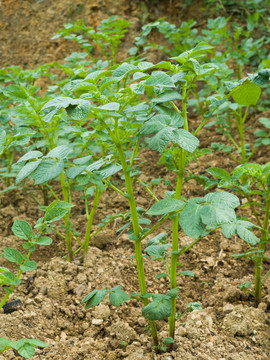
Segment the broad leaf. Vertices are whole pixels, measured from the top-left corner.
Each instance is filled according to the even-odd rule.
[[[37,263],[35,261],[31,260],[29,260],[25,261],[21,266],[20,264],[20,269],[23,271],[27,272],[28,271],[36,270],[37,268]]]
[[[120,285],[115,288],[111,289],[111,291],[109,297],[109,298],[111,302],[114,306],[119,306],[123,303],[129,300],[130,300],[130,295],[121,290],[121,285]]]
[[[189,132],[183,129],[178,129],[174,132],[173,136],[174,134],[172,141],[173,143],[178,145],[183,149],[191,153],[195,151],[199,144],[199,140],[193,135]]]
[[[171,212],[179,211],[180,210],[185,206],[185,202],[183,202],[183,201],[171,198],[166,198],[164,199],[163,199],[154,204],[147,212],[148,215],[160,215],[167,214]]]
[[[57,221],[63,217],[70,212],[70,211],[73,206],[72,204],[62,201],[61,202],[55,201],[47,207],[43,220],[48,223],[50,223],[56,221]]]
[[[144,86],[154,86],[171,87],[175,87],[175,85],[173,81],[170,76],[161,71],[154,71],[151,76],[144,82]]]
[[[4,248],[3,251],[3,255],[8,261],[17,263],[18,265],[22,264],[23,260],[23,255],[16,249],[8,248]]]
[[[142,309],[142,314],[146,319],[151,320],[162,320],[167,318],[171,315],[172,311],[172,308],[170,298],[166,295],[159,294],[155,294],[154,296],[153,294],[153,301],[147,305]]]
[[[69,146],[65,145],[61,145],[55,148],[50,151],[49,152],[46,156],[46,157],[51,158],[55,158],[62,159],[66,158],[68,154],[72,152],[72,148]]]
[[[38,167],[42,160],[40,158],[39,160],[27,163],[27,164],[23,166],[23,167],[19,172],[16,178],[16,184],[20,183],[23,180],[27,177],[32,173],[34,172],[37,167]]]
[[[261,94],[261,90],[260,86],[259,86],[254,83],[249,81],[245,81],[240,85],[238,87],[234,88],[231,94],[235,102],[241,105],[245,105],[247,106],[252,105],[256,105],[259,99]]]
[[[35,171],[33,172],[32,176],[35,181],[35,184],[43,184],[53,179],[61,174],[64,169],[64,162],[61,158],[59,161],[57,161],[49,159],[48,160],[42,161]]]
[[[15,235],[20,238],[27,240],[31,240],[33,234],[32,229],[30,225],[27,221],[21,220],[16,219],[13,224],[11,228],[14,234]]]
[[[104,289],[100,290],[95,290],[90,293],[83,298],[82,303],[86,303],[85,308],[86,309],[90,309],[88,308],[93,307],[99,305],[105,297],[107,293],[107,291],[105,287]]]

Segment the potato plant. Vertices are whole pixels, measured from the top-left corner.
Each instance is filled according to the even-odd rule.
[[[79,159],[75,159],[70,171],[74,178],[93,172],[98,175],[100,182],[110,187],[126,199],[129,205],[129,221],[125,227],[129,229],[129,237],[134,243],[138,277],[140,292],[129,295],[124,292],[121,285],[110,289],[94,290],[82,300],[88,308],[98,305],[109,292],[111,303],[117,306],[131,298],[140,299],[143,304],[142,313],[149,322],[155,347],[159,343],[155,320],[169,318],[169,335],[166,341],[172,349],[175,328],[177,288],[177,276],[178,258],[210,232],[237,219],[234,210],[240,203],[235,195],[224,192],[209,193],[206,197],[183,200],[182,191],[187,154],[195,151],[199,144],[196,135],[208,119],[206,117],[192,135],[189,129],[187,110],[188,95],[195,81],[204,79],[207,74],[215,70],[210,64],[200,64],[197,60],[213,48],[204,42],[196,47],[174,58],[176,65],[170,62],[162,62],[155,65],[145,61],[136,61],[132,63],[123,63],[116,67],[90,73],[85,79],[80,81],[81,97],[76,99],[69,97],[59,97],[51,100],[42,107],[41,111],[49,110],[54,113],[63,107],[75,121],[80,117],[88,118],[90,127],[89,136],[93,134],[101,142],[106,141],[108,155],[89,165],[85,164]],[[174,191],[167,193],[165,198],[159,200],[153,195],[156,202],[147,212],[138,206],[134,193],[134,186],[138,173],[140,144],[145,137],[154,134],[147,142],[151,148],[163,154],[171,144],[171,164],[176,174],[176,186]],[[142,241],[156,230],[168,218],[172,224],[172,243],[159,243],[160,237],[152,239],[145,250],[148,255],[157,259],[164,257],[168,271],[167,275],[170,279],[170,290],[165,294],[152,294],[147,292],[143,260]],[[179,227],[188,235],[196,240],[188,247],[183,247],[179,241]],[[120,188],[107,178],[122,171],[124,180],[124,189]],[[150,225],[152,221],[144,215],[159,216],[152,227],[140,227],[144,225]],[[171,248],[170,259],[167,262],[167,248]],[[181,111],[175,103],[182,99]],[[74,93],[76,94],[79,85],[75,84]],[[95,171],[106,165],[101,172]],[[87,92],[90,85],[92,93]],[[190,217],[195,213],[196,217]]]
[[[256,218],[256,224],[257,232],[261,233],[258,238],[251,230],[254,225],[249,220],[239,217],[233,222],[229,224],[225,224],[221,227],[224,235],[229,238],[236,234],[242,238],[248,246],[248,250],[243,253],[231,255],[236,259],[241,258],[251,259],[255,267],[255,272],[254,293],[252,293],[255,299],[256,307],[260,303],[262,295],[262,287],[270,274],[269,269],[263,278],[262,274],[264,267],[264,260],[269,259],[265,254],[269,241],[269,225],[270,203],[270,162],[263,165],[255,163],[248,163],[237,166],[233,171],[231,175],[225,170],[221,168],[209,168],[207,171],[214,179],[201,176],[196,178],[204,184],[205,190],[215,186],[230,190],[238,195],[247,201],[241,206],[249,207],[253,216]],[[249,288],[251,283],[241,287],[244,288]]]

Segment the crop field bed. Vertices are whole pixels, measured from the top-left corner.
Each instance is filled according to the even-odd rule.
[[[121,170],[110,175],[105,191],[101,191],[91,229],[96,235],[90,238],[88,250],[75,252],[80,246],[75,237],[83,239],[88,230],[83,189],[77,183],[72,190],[72,207],[67,210],[63,206],[63,214],[45,229],[43,235],[52,239],[50,246],[37,246],[30,259],[37,263],[37,269],[21,273],[21,283],[15,286],[6,303],[0,311],[0,337],[15,341],[23,338],[39,340],[50,346],[36,348],[32,360],[138,360],[269,360],[270,353],[270,277],[261,285],[261,299],[255,305],[254,294],[254,262],[249,256],[235,257],[231,255],[248,253],[248,249],[256,249],[260,246],[233,233],[230,238],[224,235],[223,223],[206,224],[200,240],[191,247],[196,238],[191,231],[186,234],[179,225],[178,249],[189,248],[178,257],[176,286],[170,286],[170,276],[162,276],[169,270],[165,263],[166,253],[159,252],[155,261],[153,253],[145,251],[151,238],[167,233],[169,246],[165,249],[169,252],[175,231],[172,227],[173,217],[179,216],[179,208],[168,211],[169,216],[141,242],[147,291],[154,304],[155,294],[166,294],[178,287],[175,312],[176,316],[173,345],[165,342],[155,347],[148,321],[142,312],[142,300],[139,296],[140,289],[134,248],[136,227],[133,234],[125,225],[133,216],[128,216],[130,197],[124,191],[128,183]],[[62,38],[50,39],[67,24],[83,19],[86,24],[95,28],[112,14],[131,22],[130,28],[118,48],[117,61],[111,64],[115,69],[130,56],[128,52],[143,25],[161,18],[180,26],[181,22],[196,19],[198,32],[205,27],[208,19],[218,17],[206,7],[207,1],[137,1],[89,0],[27,1],[9,0],[0,3],[0,69],[14,65],[24,69],[33,69],[46,63],[58,62],[64,65],[64,58],[75,52],[85,51],[74,41]],[[258,119],[270,119],[269,93],[263,83],[259,103],[248,113],[244,125],[244,141],[257,149],[249,159],[248,148],[225,150],[219,144],[231,145],[221,122],[203,128],[195,134],[196,130],[207,116],[192,105],[185,112],[182,107],[184,100],[176,97],[172,102],[188,120],[188,131],[196,135],[200,149],[211,149],[192,158],[192,152],[185,144],[179,155],[191,154],[184,166],[185,176],[181,190],[181,199],[186,202],[192,198],[205,198],[209,192],[222,191],[237,195],[240,201],[232,210],[240,218],[255,224],[259,217],[260,225],[270,221],[264,214],[267,204],[255,215],[250,206],[239,206],[247,203],[246,198],[228,188],[213,186],[205,190],[201,183],[209,168],[221,168],[232,174],[238,163],[255,163],[263,167],[269,160],[269,136],[264,133],[270,129]],[[36,234],[37,219],[49,217],[43,205],[50,205],[56,199],[67,202],[59,176],[48,180],[52,191],[47,193],[34,176],[25,177],[15,185],[15,179],[23,165],[18,160],[25,154],[23,145],[17,147],[12,160],[16,174],[8,183],[0,171],[0,255],[4,248],[17,249],[27,255],[27,248],[21,249],[27,238],[19,236],[19,227],[28,222]],[[149,212],[140,219],[140,233],[143,238],[145,224],[151,228],[159,215],[166,215],[166,211],[154,210],[155,201],[165,199],[179,186],[179,175],[173,165],[168,165],[171,160],[170,153],[164,152],[162,163],[160,149],[151,149],[150,132],[142,125],[141,143],[134,159],[128,160],[136,173],[132,185],[137,208]],[[61,72],[61,67],[55,68],[52,77],[41,76],[33,83],[40,88],[34,96],[45,97],[48,88]],[[110,294],[95,306],[85,309],[85,305],[92,300],[81,301],[92,291],[105,288]],[[171,321],[168,316],[161,319],[154,313],[158,339],[166,339]],[[147,60],[155,64],[176,56],[151,48],[147,54]],[[18,266],[8,255],[0,257],[0,267],[7,268],[17,276]],[[0,360],[23,359],[16,349],[8,349],[2,353],[0,340]],[[0,89],[0,101],[11,94],[13,81],[4,80]],[[243,65],[241,78],[259,72],[262,59],[257,66]],[[270,267],[270,251],[266,246],[264,253],[262,276],[266,275]],[[72,247],[69,253],[64,237],[68,222],[72,225]],[[263,66],[270,74],[269,43],[265,41],[263,60],[267,59]],[[233,121],[230,129],[237,144],[241,143],[238,125]],[[62,107],[73,119],[76,103],[70,103]],[[151,42],[158,42],[160,34],[156,28],[150,33]],[[114,306],[110,291],[116,291],[121,306]],[[88,193],[88,209],[90,214],[95,193]],[[219,8],[219,16],[229,17],[231,9]],[[49,102],[54,100],[55,94],[38,108],[41,115]],[[83,131],[92,131],[91,123],[83,123],[79,118]],[[263,233],[259,227],[253,227],[253,235],[258,239]],[[114,290],[119,284],[126,294],[138,293],[128,300],[119,289]],[[92,178],[96,191],[101,188],[100,178]],[[263,134],[264,140],[257,146],[255,133]],[[198,80],[198,91],[204,88],[204,77]],[[146,82],[154,81],[155,74],[150,70]],[[264,202],[264,196],[258,192],[253,199]],[[5,288],[0,286],[0,301],[6,296]],[[3,151],[0,158],[1,169],[6,165]],[[109,223],[99,231],[103,219],[110,219]],[[208,122],[217,120],[221,113],[216,112]],[[108,141],[109,146],[101,151],[111,151],[113,141]],[[53,149],[65,142],[46,148],[46,154]],[[239,22],[243,21],[244,10],[240,8]],[[68,91],[59,97],[74,98]],[[237,67],[232,56],[231,67],[235,72]],[[6,306],[16,300],[11,312]],[[9,109],[16,107],[17,101],[12,101]],[[98,47],[94,50],[104,60]],[[3,106],[0,110],[0,119],[5,110]],[[260,187],[255,181],[252,190]],[[270,185],[269,176],[264,188]],[[242,284],[248,284],[252,287],[243,288]],[[152,220],[151,226],[144,218]],[[148,98],[155,95],[149,91]],[[236,104],[238,98],[232,93]],[[232,77],[231,81],[237,81],[237,77]],[[171,147],[169,140],[165,146]],[[71,75],[66,72],[65,79]],[[153,69],[160,72],[163,68]],[[5,79],[1,72],[0,79]]]

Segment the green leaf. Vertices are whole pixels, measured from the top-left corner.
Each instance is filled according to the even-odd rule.
[[[40,151],[29,151],[29,152],[22,156],[17,162],[18,163],[19,163],[23,161],[31,160],[32,159],[37,159],[43,155]]]
[[[209,202],[214,205],[225,208],[227,207],[234,208],[240,206],[240,202],[237,196],[234,195],[230,193],[223,191],[218,191],[216,192],[207,194],[204,198],[204,201]]]
[[[84,119],[89,115],[90,109],[90,103],[88,100],[80,99],[74,99],[71,104],[67,107],[66,106],[66,111],[70,117],[74,120],[78,120],[79,121]]]
[[[161,215],[166,214],[180,210],[185,206],[185,202],[183,202],[183,201],[171,198],[166,198],[157,202],[148,210],[146,214],[151,215]]]
[[[100,110],[117,111],[120,109],[120,104],[116,102],[110,102],[112,103],[108,103],[104,105],[98,107],[97,109]]]
[[[158,114],[160,115],[156,115],[149,120],[144,123],[140,130],[140,132],[142,135],[146,135],[154,133],[156,133],[164,128],[164,126],[166,126],[170,124],[171,122],[171,118],[169,115],[163,114]]]
[[[152,103],[160,103],[172,101],[177,100],[181,100],[182,98],[181,94],[179,92],[175,91],[167,91],[163,93],[159,96],[160,97],[151,100]]]
[[[25,100],[29,97],[28,96],[26,92],[23,87],[16,85],[9,85],[3,89],[5,90],[3,91],[5,95],[12,98],[16,100]]]
[[[113,289],[111,289],[110,295],[109,293],[109,298],[111,302],[114,306],[119,306],[123,303],[131,299],[129,294],[128,294],[121,290],[121,285],[120,285]]]
[[[27,163],[27,164],[23,166],[23,167],[19,172],[16,178],[16,184],[20,183],[23,180],[32,173],[33,173],[36,168],[38,167],[42,160],[40,158],[39,160]]]
[[[13,273],[9,272],[2,272],[0,267],[0,285],[15,285],[15,286],[20,284],[21,282],[21,280],[16,278],[16,277]]]
[[[186,307],[187,312],[191,312],[195,310],[202,310],[202,303],[198,302],[190,302],[192,303],[188,303]]]
[[[117,67],[115,71],[114,71],[112,75],[113,77],[117,77],[119,80],[123,79],[126,75],[137,70],[137,69],[134,65],[127,63],[122,63],[121,65]]]
[[[166,273],[159,273],[154,277],[157,279],[164,278],[168,276]]]
[[[259,122],[269,129],[270,129],[270,120],[269,118],[261,117],[260,119],[259,117]]]
[[[207,168],[207,172],[213,176],[214,176],[227,182],[230,182],[230,177],[229,173],[225,170],[221,168],[212,167],[208,169]]]
[[[61,158],[59,161],[49,159],[41,162],[37,168],[32,175],[33,179],[35,180],[35,184],[43,184],[55,178],[61,174],[64,169],[64,162]]]
[[[163,257],[163,256],[167,254],[166,248],[170,247],[172,245],[168,244],[161,244],[157,245],[151,245],[145,248],[144,253],[145,251],[148,255],[153,257],[153,260],[159,259]]]
[[[151,149],[159,151],[162,154],[168,144],[174,140],[175,140],[175,136],[177,135],[176,131],[177,129],[168,126],[163,128],[150,140],[149,145]]]
[[[193,272],[191,271],[187,270],[185,271],[181,271],[180,274],[184,276],[188,276],[193,277],[195,276]]]
[[[62,202],[55,201],[47,207],[43,220],[47,223],[51,223],[57,221],[63,217],[70,212],[71,208],[75,205],[73,205],[67,202],[61,201]]]
[[[171,337],[166,337],[166,339],[165,337],[163,341],[164,343],[165,344],[171,344],[175,342],[175,340]]]
[[[171,140],[173,143],[178,145],[183,149],[191,153],[195,151],[199,144],[199,140],[193,135],[189,132],[183,129],[179,129],[175,130],[173,139]]]
[[[170,298],[166,295],[159,294],[155,294],[154,296],[153,294],[153,301],[147,305],[142,309],[142,314],[146,319],[151,320],[162,320],[168,318],[172,313],[172,308]]]
[[[161,71],[154,71],[150,77],[144,82],[144,86],[154,86],[171,87],[175,87],[175,85],[173,81],[170,76],[165,73]]]
[[[22,254],[16,249],[10,248],[4,248],[3,251],[3,255],[8,261],[13,262],[14,262],[20,265],[22,263],[24,259]]]
[[[165,242],[168,236],[168,234],[166,233],[159,233],[159,234],[149,240],[148,239],[147,246],[153,245],[157,245],[157,244]]]
[[[232,90],[231,95],[236,103],[247,106],[252,105],[256,105],[259,99],[261,94],[261,90],[260,86],[259,86],[254,83],[249,81],[246,81]]]
[[[20,264],[20,269],[23,271],[27,272],[28,271],[36,270],[37,268],[37,263],[35,261],[31,260],[32,261],[29,260],[25,261],[21,266]]]
[[[197,239],[204,236],[209,233],[206,229],[206,225],[202,222],[200,214],[201,205],[202,199],[195,198],[189,200],[179,216],[179,223],[181,227],[185,234],[193,238]]]
[[[48,108],[53,107],[66,108],[71,104],[72,104],[74,100],[72,98],[68,97],[60,97],[53,99],[49,101],[42,107],[41,111],[42,111]]]
[[[72,148],[69,146],[65,145],[61,145],[55,148],[50,151],[49,152],[46,156],[48,158],[55,158],[62,159],[66,158],[68,154],[72,152]]]
[[[20,238],[27,240],[31,240],[33,234],[31,226],[27,221],[21,220],[16,219],[13,224],[11,228],[14,234],[15,235]]]
[[[259,243],[260,243],[260,239],[251,231],[240,223],[241,224],[237,224],[236,230],[239,237],[248,243],[253,246]]]
[[[105,288],[101,290],[95,290],[90,293],[83,298],[82,303],[86,303],[85,308],[86,309],[90,309],[88,308],[93,307],[99,305],[105,297],[107,293],[107,289]]]
[[[104,168],[98,172],[102,179],[105,179],[113,175],[122,170],[122,166],[121,165],[113,164],[109,166],[108,166],[105,168]]]
[[[53,240],[49,237],[48,236],[45,236],[41,237],[35,240],[34,243],[40,245],[47,246],[51,244]]]

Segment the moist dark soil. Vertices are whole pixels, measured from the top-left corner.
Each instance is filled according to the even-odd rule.
[[[153,349],[151,337],[147,328],[147,322],[142,315],[140,302],[134,299],[119,307],[113,306],[107,298],[97,307],[86,310],[81,302],[82,298],[95,289],[110,288],[120,284],[127,293],[139,291],[134,254],[134,245],[125,231],[118,233],[117,229],[123,225],[123,221],[116,221],[103,230],[93,239],[87,256],[83,259],[79,256],[71,263],[65,259],[65,245],[59,236],[52,235],[54,241],[51,246],[37,249],[32,258],[38,263],[38,269],[23,276],[22,284],[16,287],[9,301],[20,300],[12,313],[0,313],[0,336],[15,340],[23,338],[34,338],[42,340],[50,346],[44,349],[37,349],[33,359],[76,360],[160,359],[211,360],[266,360],[270,358],[270,330],[269,326],[270,294],[270,281],[266,282],[263,289],[263,299],[259,307],[255,308],[252,296],[240,290],[239,285],[246,281],[254,281],[254,264],[246,259],[236,260],[230,255],[247,250],[245,243],[237,238],[226,239],[219,230],[207,236],[181,257],[181,269],[194,271],[194,277],[178,276],[179,297],[177,304],[177,312],[184,313],[187,304],[191,302],[202,302],[202,309],[185,314],[176,321],[175,343],[172,353],[158,353]],[[31,68],[48,62],[61,61],[72,52],[81,50],[73,42],[62,39],[53,42],[51,38],[66,23],[82,19],[91,26],[97,26],[103,19],[115,14],[132,22],[131,30],[121,48],[120,57],[125,57],[135,33],[139,31],[143,21],[164,17],[169,21],[179,24],[188,18],[194,17],[203,24],[206,18],[199,10],[202,2],[192,2],[191,6],[183,7],[184,1],[135,1],[91,0],[25,1],[7,0],[0,2],[0,67],[16,65],[26,68]],[[28,183],[29,190],[36,190],[34,198],[31,192],[17,190],[0,194],[0,248],[8,247],[21,249],[22,241],[13,235],[11,228],[15,219],[27,220],[32,226],[42,214],[38,207],[36,199],[42,201],[41,195],[32,183]],[[231,171],[237,164],[222,152],[214,152],[189,163],[188,169],[197,174],[204,174],[208,167],[215,166]],[[139,180],[147,181],[160,176],[175,182],[174,176],[158,163],[159,157],[157,153],[144,148],[140,155],[145,160]],[[98,224],[106,215],[128,210],[128,203],[109,189],[102,196],[94,224],[94,230],[98,229]],[[167,293],[170,284],[166,278],[155,279],[155,275],[166,270],[162,263],[144,259],[148,291],[154,293]],[[86,228],[86,219],[82,211],[84,205],[78,192],[73,199],[74,206],[71,217],[75,228],[83,234]],[[226,138],[212,127],[202,130],[199,136],[201,147],[208,147],[211,142],[226,143]],[[258,118],[270,116],[269,112],[250,116],[247,122],[247,142],[254,143],[253,131],[260,129]],[[192,179],[184,184],[183,193],[184,197],[205,196],[205,191]],[[136,196],[139,205],[147,209],[152,205],[151,197],[136,183]],[[269,148],[261,147],[250,160],[263,164],[268,160]],[[168,321],[157,321],[160,339],[168,336]],[[12,349],[0,356],[0,360],[21,359]],[[153,189],[157,197],[161,198],[168,187],[161,183]],[[181,232],[179,238],[182,245],[188,244],[193,240]],[[159,231],[171,234],[170,223],[165,222]],[[194,128],[200,121],[200,117],[192,114],[191,123]],[[252,214],[247,210],[238,210],[252,221]],[[11,267],[4,258],[0,258],[0,266]],[[0,299],[5,292],[0,289]],[[145,248],[147,239],[141,245]]]

